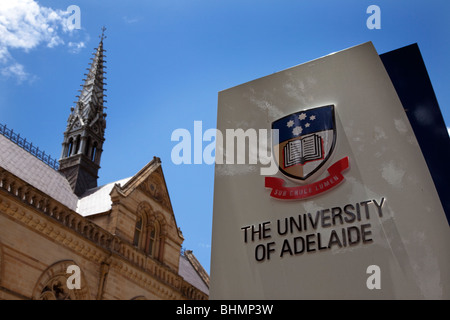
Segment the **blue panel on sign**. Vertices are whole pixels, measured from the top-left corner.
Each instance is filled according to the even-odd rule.
[[[435,185],[448,221],[450,225],[450,139],[430,80],[421,54],[417,44],[413,44],[387,53],[381,54],[380,57],[388,73],[400,99],[413,129],[427,164]]]

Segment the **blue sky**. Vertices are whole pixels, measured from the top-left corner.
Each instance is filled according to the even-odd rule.
[[[155,156],[160,157],[178,225],[185,236],[183,247],[191,250],[209,272],[213,197],[214,165],[174,165],[171,160],[171,151],[176,143],[170,140],[174,129],[183,128],[193,132],[194,120],[202,121],[203,131],[216,126],[218,92],[237,85],[371,40],[380,54],[414,43],[419,45],[447,126],[450,127],[450,0],[425,1],[303,0],[290,1],[284,0],[137,0],[121,1],[73,0],[0,0],[0,121],[55,157],[59,158],[66,121],[98,42],[102,25],[107,27],[105,45],[107,60],[107,130],[101,164],[99,185],[134,175]],[[81,13],[81,29],[69,30],[64,25],[64,13],[69,5],[78,5]],[[366,26],[368,5],[378,5],[381,10],[381,30],[369,30]],[[24,24],[26,13],[40,17]],[[7,10],[13,1],[17,6],[15,10]]]

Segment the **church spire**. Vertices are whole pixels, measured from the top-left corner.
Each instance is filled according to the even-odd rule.
[[[106,126],[105,99],[106,95],[104,94],[105,88],[105,58],[103,46],[103,41],[106,37],[103,32],[107,29],[103,26],[99,45],[95,50],[93,59],[87,74],[79,94],[75,107],[72,107],[67,123],[67,127],[65,132],[61,157],[59,161],[60,165],[60,171],[66,176],[73,189],[75,194],[79,196],[89,189],[97,186],[98,172],[100,168],[100,160]]]
[[[102,32],[101,40],[98,47],[95,51],[93,60],[88,73],[83,81],[82,89],[77,102],[75,110],[72,111],[72,119],[69,116],[69,120],[76,119],[76,112],[81,116],[83,120],[88,122],[93,120],[97,116],[102,116],[104,109],[104,80],[107,78],[103,77],[105,73],[104,68],[105,59],[103,44],[104,36]]]

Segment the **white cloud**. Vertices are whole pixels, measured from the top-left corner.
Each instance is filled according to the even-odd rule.
[[[65,13],[61,10],[55,11],[50,8],[42,7],[34,0],[2,0],[0,6],[0,46],[8,48],[20,48],[26,50],[32,49],[41,43],[46,43],[50,47],[63,43],[63,40],[58,36],[57,31],[62,25],[66,21],[64,17]]]
[[[142,19],[136,17],[132,18],[128,17],[129,16],[124,16],[123,19],[124,22],[128,24],[133,24],[138,22]]]
[[[11,57],[6,47],[4,47],[0,46],[0,64],[4,64],[8,62],[11,58]]]
[[[36,76],[31,75],[24,70],[24,66],[18,63],[13,63],[1,69],[0,72],[1,75],[7,78],[15,78],[19,84],[26,80],[30,81],[34,81],[36,78]]]
[[[85,43],[82,41],[78,42],[69,42],[68,45],[69,49],[70,47],[70,52],[75,53],[76,53],[80,52],[82,48],[85,48]]]
[[[198,243],[198,246],[202,248],[211,248],[211,244],[209,243],[205,243],[202,242]]]
[[[32,49],[40,45],[45,45],[50,48],[56,47],[65,43],[60,34],[74,31],[67,27],[67,20],[69,12],[54,9],[41,6],[36,0],[0,0],[0,74],[5,77],[16,77],[19,83],[33,78],[30,74],[26,72],[23,65],[15,61],[10,50],[19,49],[28,52]],[[84,43],[75,45],[69,43],[69,50],[79,50],[84,47]]]

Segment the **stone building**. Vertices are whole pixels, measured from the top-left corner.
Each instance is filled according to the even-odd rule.
[[[160,159],[155,157],[134,176],[97,187],[97,182],[103,143],[105,139],[106,117],[104,102],[104,53],[103,36],[96,50],[76,105],[71,111],[64,136],[62,151],[59,165],[24,139],[10,131],[4,126],[0,126],[0,210],[0,299],[208,299],[209,287],[209,276],[190,250],[181,251],[183,236],[177,224],[166,185]]]

